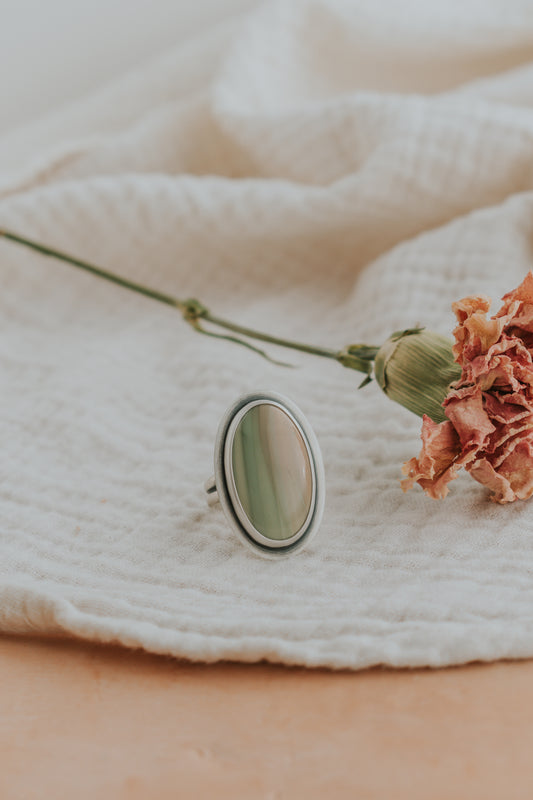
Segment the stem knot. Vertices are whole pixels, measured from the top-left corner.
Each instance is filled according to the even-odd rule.
[[[205,318],[208,314],[208,310],[201,302],[196,299],[190,298],[192,299],[185,300],[182,305],[182,310],[183,316],[186,321],[195,327],[199,319]]]

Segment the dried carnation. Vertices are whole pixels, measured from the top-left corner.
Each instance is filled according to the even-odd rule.
[[[530,272],[518,288],[504,296],[502,308],[494,317],[487,318],[491,300],[483,296],[471,296],[452,305],[459,324],[455,329],[454,357],[461,368],[461,377],[452,387],[443,403],[446,420],[438,424],[424,414],[421,437],[423,445],[420,455],[404,464],[403,471],[408,477],[401,482],[405,492],[416,482],[433,498],[444,498],[449,491],[448,486],[462,466],[478,481],[492,491],[491,499],[500,503],[529,498],[533,492],[533,273]]]

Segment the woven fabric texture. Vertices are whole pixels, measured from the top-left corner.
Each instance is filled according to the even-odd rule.
[[[63,633],[200,660],[235,659],[360,668],[373,664],[438,666],[480,659],[533,656],[533,504],[495,505],[467,474],[454,481],[446,501],[429,501],[418,488],[404,496],[399,485],[401,463],[419,452],[420,420],[388,400],[374,383],[357,391],[361,376],[327,360],[269,348],[272,355],[293,361],[296,370],[274,366],[244,348],[198,335],[171,309],[4,241],[0,243],[0,629],[13,632]],[[0,141],[0,225],[182,298],[198,297],[217,315],[292,339],[338,348],[353,342],[382,343],[390,332],[419,323],[448,334],[455,325],[450,303],[470,293],[499,296],[517,285],[531,266],[533,242],[533,18],[531,3],[517,0],[379,3],[369,0],[279,1],[164,56],[96,96]],[[240,393],[270,389],[289,396],[304,410],[322,446],[327,479],[327,502],[322,528],[307,550],[284,560],[266,561],[244,547],[228,527],[221,511],[207,507],[202,484],[212,471],[213,446],[219,418]]]

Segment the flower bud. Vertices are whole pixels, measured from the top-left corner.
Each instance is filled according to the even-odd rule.
[[[374,371],[375,379],[388,397],[419,416],[426,414],[436,423],[446,420],[442,404],[450,389],[450,385],[461,377],[461,367],[455,362],[452,350],[453,342],[440,334],[421,328],[413,328],[392,334],[379,350],[374,360]]]

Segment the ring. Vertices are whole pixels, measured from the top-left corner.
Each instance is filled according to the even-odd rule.
[[[322,518],[325,499],[325,481],[323,463],[319,446],[312,428],[298,407],[288,399],[276,393],[252,393],[239,398],[227,411],[220,422],[215,443],[214,474],[204,485],[210,507],[219,502],[230,524],[240,537],[257,552],[274,557],[297,551],[316,534]]]

